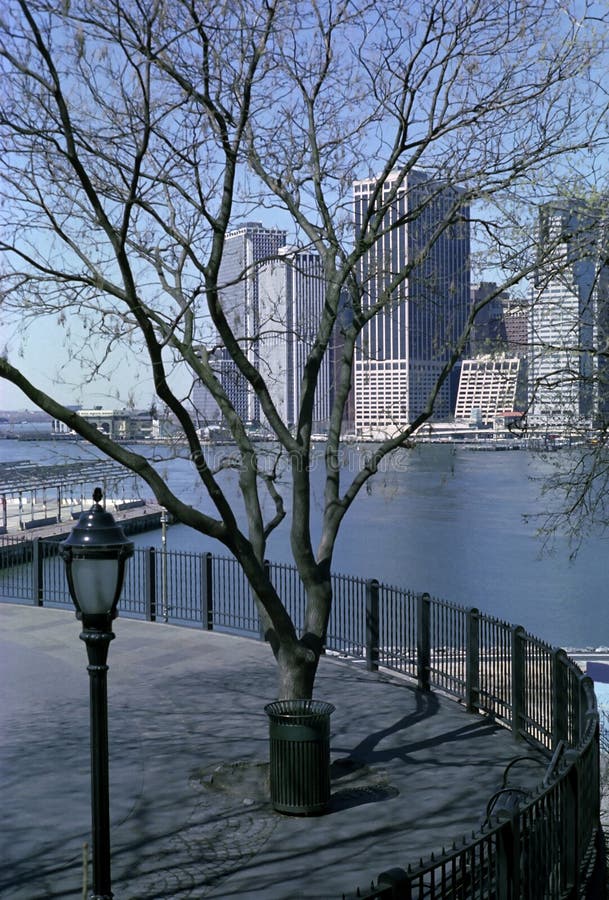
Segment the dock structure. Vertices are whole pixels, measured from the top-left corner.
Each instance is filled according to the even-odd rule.
[[[39,465],[26,461],[0,462],[0,533],[27,536],[51,536],[69,531],[75,518],[90,506],[93,488],[101,485],[104,497],[103,504],[121,518],[132,518],[148,514],[158,517],[162,507],[136,497],[125,498],[119,494],[118,486],[134,476],[118,463],[110,460],[78,460],[58,465]]]

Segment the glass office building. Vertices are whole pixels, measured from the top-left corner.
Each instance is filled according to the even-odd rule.
[[[426,407],[467,320],[470,294],[470,269],[469,208],[461,202],[459,190],[413,171],[403,179],[397,174],[388,178],[382,186],[377,204],[386,206],[378,237],[359,264],[358,279],[361,307],[366,311],[379,304],[383,307],[364,327],[357,347],[354,369],[355,432],[374,437],[393,433],[412,422]],[[377,179],[358,180],[353,185],[356,234],[362,233],[378,184]],[[445,420],[451,416],[457,390],[452,376],[440,388],[434,404],[434,419]]]

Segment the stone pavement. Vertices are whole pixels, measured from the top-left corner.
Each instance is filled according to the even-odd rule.
[[[525,753],[532,761],[517,765],[519,781],[532,788],[544,773],[536,755],[486,718],[467,713],[459,704],[439,694],[422,694],[406,681],[332,657],[322,658],[315,695],[337,706],[331,720],[332,798],[330,811],[321,817],[290,817],[274,812],[268,800],[268,722],[262,706],[275,697],[275,665],[267,645],[246,638],[118,618],[109,655],[110,770],[113,892],[116,900],[173,900],[179,898],[340,899],[343,894],[368,885],[382,870],[415,862],[477,828],[510,760]],[[82,848],[90,836],[88,682],[85,647],[79,639],[80,625],[69,611],[0,604],[0,785],[2,805],[0,832],[0,897],[9,900],[81,899],[82,895]]]

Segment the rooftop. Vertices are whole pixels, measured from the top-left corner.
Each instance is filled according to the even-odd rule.
[[[47,489],[51,490],[65,486],[86,484],[108,479],[123,480],[130,476],[122,465],[110,460],[83,460],[53,465],[41,465],[25,460],[19,461],[0,462],[0,495],[16,496],[20,493]]]

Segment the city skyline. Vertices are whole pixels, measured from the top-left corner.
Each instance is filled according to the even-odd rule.
[[[358,296],[345,297],[345,306],[369,316],[378,303],[385,307],[369,318],[356,345],[353,367],[353,424],[347,419],[344,426],[354,425],[356,433],[371,434],[404,427],[425,408],[440,375],[464,329],[470,305],[470,261],[469,207],[462,202],[460,191],[419,172],[411,172],[404,181],[396,171],[382,186],[382,201],[386,209],[382,236],[361,260],[357,270]],[[262,373],[279,416],[291,427],[297,424],[306,363],[318,334],[325,297],[323,264],[316,251],[279,246],[286,233],[251,221],[228,233],[220,273],[221,303],[228,322],[248,361]],[[223,386],[240,418],[253,423],[264,419],[256,396],[235,364],[220,348],[217,354],[224,368],[215,367]],[[335,371],[332,345],[328,347],[321,363],[313,404],[313,430],[323,432],[330,418]],[[376,178],[353,182],[353,216],[356,236],[369,218],[377,184]],[[441,388],[436,398],[434,419],[447,419],[453,414],[457,372]],[[209,401],[208,392],[196,380],[192,399],[204,422],[213,424],[222,418]]]
[[[530,393],[530,425],[590,424],[607,397],[598,398],[599,359],[586,349],[598,343],[598,308],[609,299],[609,271],[596,263],[601,244],[584,201],[569,204],[555,200],[541,207],[539,233],[556,242],[560,230],[579,235],[590,247],[576,263],[552,277],[538,270],[528,306],[503,292],[485,310],[472,333],[472,344],[461,360],[482,355],[495,340],[498,350],[519,346],[518,354],[530,356],[529,383],[542,386]],[[286,246],[287,232],[277,226],[246,221],[227,234],[222,270],[222,303],[229,322],[250,361],[267,372],[270,394],[292,427],[299,401],[298,384],[315,329],[314,316],[305,325],[307,297],[320,309],[322,277],[316,252]],[[462,233],[457,239],[451,234],[427,248],[424,268],[420,277],[416,266],[397,290],[398,303],[393,302],[365,329],[354,360],[354,418],[356,431],[363,434],[373,426],[387,427],[400,422],[405,396],[411,409],[414,384],[432,380],[437,376],[442,315],[436,302],[433,316],[420,314],[425,302],[409,303],[414,298],[425,301],[444,282],[461,325],[466,304],[456,301],[455,275],[468,285],[468,304],[479,301],[485,290],[494,290],[493,281],[469,286],[469,269],[466,263],[470,237]],[[368,283],[363,295],[368,304],[416,253],[426,232],[420,229],[404,198],[409,192],[423,205],[428,235],[434,226],[434,207],[441,222],[458,192],[455,188],[447,200],[442,184],[414,172],[397,194],[390,227],[379,243],[379,249],[362,261],[359,276]],[[215,367],[232,403],[246,421],[261,421],[258,401],[224,348],[215,347]],[[323,431],[332,394],[334,360],[330,352],[322,370],[316,403],[315,430]],[[434,419],[449,420],[458,412],[455,406],[460,367],[456,367],[451,385],[437,400]],[[88,397],[104,397],[104,406],[145,408],[147,401],[122,403],[117,391],[109,390],[106,395],[93,394],[71,406],[93,406]],[[404,376],[405,346],[418,332],[417,378]],[[354,216],[356,228],[366,202],[366,185],[376,184],[375,179],[354,181]],[[192,398],[203,420],[219,421],[219,416],[204,412],[205,402],[196,386]],[[420,351],[431,334],[436,356],[435,369]],[[557,241],[554,263],[564,268],[567,239]],[[0,392],[0,407],[8,412],[36,408],[29,404],[7,403]],[[551,371],[567,373],[562,385],[551,384],[552,400],[546,389]],[[372,382],[376,380],[377,421],[371,419]],[[260,277],[265,278],[265,311],[260,319]],[[450,247],[462,242],[461,254],[451,260]],[[287,262],[289,253],[301,260],[296,266]],[[132,384],[123,379],[123,386],[132,397]],[[394,228],[396,215],[404,217],[405,223]],[[384,418],[378,415],[380,401],[385,404]],[[392,189],[390,181],[382,187],[384,194]],[[463,208],[462,232],[468,210]],[[378,388],[385,370],[385,387]],[[418,325],[412,310],[419,314]],[[285,334],[279,335],[283,321]],[[185,395],[193,388],[185,385]]]

